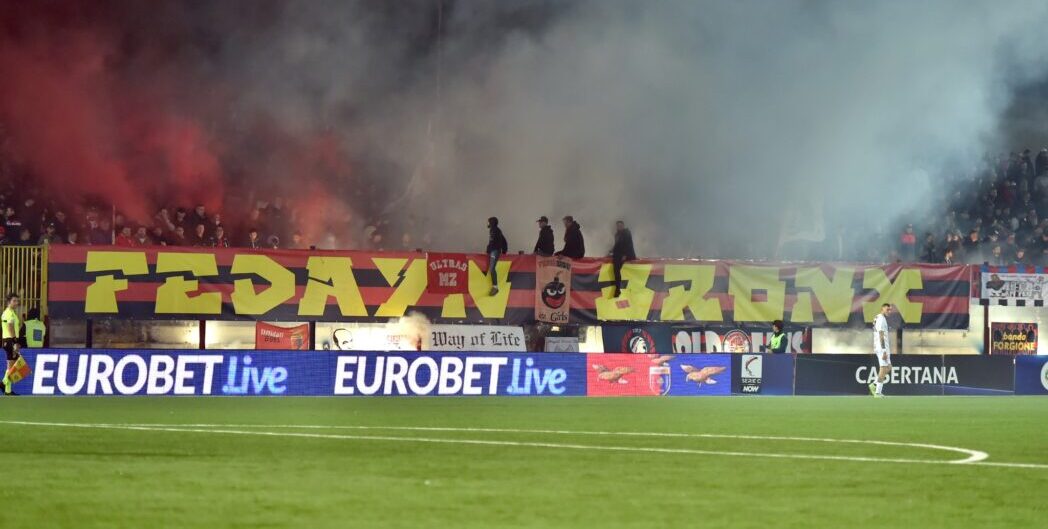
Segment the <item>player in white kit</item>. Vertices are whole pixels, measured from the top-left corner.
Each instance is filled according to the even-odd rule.
[[[868,385],[871,393],[874,397],[882,397],[883,386],[887,382],[891,369],[890,352],[889,329],[887,317],[891,313],[892,309],[891,305],[886,303],[881,308],[881,312],[875,317],[873,329],[874,331],[874,352],[878,362],[879,368],[876,381]]]

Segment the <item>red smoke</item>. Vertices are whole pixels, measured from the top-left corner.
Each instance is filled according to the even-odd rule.
[[[31,181],[53,196],[74,200],[83,197],[98,197],[117,206],[134,219],[149,219],[157,198],[188,203],[201,201],[215,209],[222,203],[222,171],[215,153],[215,143],[192,118],[178,113],[157,96],[135,88],[110,70],[108,62],[114,53],[111,43],[100,34],[76,29],[59,35],[36,35],[18,40],[8,39],[0,44],[0,116],[5,124],[15,152],[28,169]]]
[[[266,108],[247,109],[236,105],[237,81],[226,79],[194,38],[192,27],[178,29],[176,20],[167,25],[163,14],[155,14],[152,26],[140,24],[137,12],[107,11],[72,3],[30,7],[0,6],[0,118],[12,153],[31,181],[20,184],[23,189],[35,188],[68,207],[89,200],[106,205],[113,204],[132,221],[148,222],[159,207],[204,205],[212,212],[230,209],[234,198],[282,199],[298,211],[297,224],[309,243],[321,244],[324,233],[332,230],[342,243],[348,242],[344,234],[350,215],[346,193],[351,168],[338,131],[314,132],[300,126],[287,127],[274,120]],[[223,211],[232,221],[247,211]]]

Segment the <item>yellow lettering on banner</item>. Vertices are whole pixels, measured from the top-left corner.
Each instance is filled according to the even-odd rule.
[[[252,279],[248,278],[234,280],[234,290],[231,297],[235,313],[245,315],[263,315],[274,309],[295,295],[295,274],[269,257],[264,255],[238,254],[233,259],[231,270],[231,274],[249,274],[256,275],[269,282],[270,286],[260,293],[256,292],[255,285]]]
[[[684,320],[684,308],[688,309],[697,321],[723,321],[722,307],[719,298],[705,298],[712,288],[715,280],[716,267],[712,265],[674,265],[666,264],[664,271],[664,279],[665,283],[687,281],[689,285],[680,285],[669,288],[667,297],[663,301],[660,317],[661,321],[679,321]]]
[[[923,302],[911,302],[908,297],[909,291],[923,289],[922,277],[919,269],[904,269],[900,271],[894,283],[886,276],[885,270],[878,268],[867,268],[864,273],[863,286],[867,289],[872,289],[878,291],[878,296],[875,300],[863,303],[864,321],[872,322],[881,309],[883,303],[889,303],[897,309],[905,322],[912,323],[920,322],[923,309]]]
[[[654,297],[654,291],[648,288],[647,284],[652,268],[652,264],[632,263],[625,263],[622,269],[622,276],[624,287],[619,298],[609,298],[614,292],[614,285],[602,289],[601,296],[597,298],[595,303],[598,319],[605,321],[640,320],[647,320]],[[601,266],[597,281],[614,281],[614,275],[613,264],[606,263]]]
[[[491,284],[490,277],[482,271],[476,262],[470,261],[468,287],[469,293],[482,317],[496,319],[505,317],[511,286],[508,278],[512,263],[508,260],[500,260],[497,264],[499,283],[499,292],[494,296],[490,296]],[[445,318],[466,318],[464,294],[452,294],[445,297],[442,307],[441,316]]]
[[[156,291],[155,314],[221,314],[221,292],[204,292],[192,297],[188,294],[199,291],[199,281],[195,279],[186,279],[180,276],[171,276]],[[157,256],[156,272],[160,274],[167,273],[188,272],[197,277],[215,276],[218,274],[216,260],[214,254],[159,252]]]
[[[855,294],[852,284],[855,272],[853,268],[836,267],[831,280],[819,267],[797,268],[795,283],[797,289],[797,299],[792,309],[791,322],[809,323],[814,321],[814,312],[812,304],[812,293],[818,301],[824,312],[826,320],[831,323],[847,323]],[[812,292],[803,292],[799,290],[804,287],[810,288]]]
[[[303,297],[300,303],[298,312],[299,316],[323,316],[329,297],[335,297],[342,316],[367,316],[367,311],[359,288],[352,271],[352,259],[347,257],[327,257],[311,256],[307,262],[309,276]]]
[[[375,314],[376,317],[397,317],[405,315],[408,309],[417,304],[425,290],[427,282],[426,259],[384,258],[376,258],[372,259],[388,284],[393,287],[400,280],[400,284],[396,286],[391,296],[379,306]],[[399,279],[403,272],[403,280]]]
[[[124,252],[88,251],[86,259],[85,268],[86,272],[121,272],[123,276],[149,274],[145,252]],[[125,279],[118,279],[113,275],[109,274],[96,277],[93,283],[86,288],[85,313],[118,313],[118,304],[116,298],[116,293],[127,289],[129,282]]]
[[[784,313],[785,294],[786,284],[779,279],[780,268],[774,267],[764,267],[733,265],[729,267],[729,295],[733,296],[734,308],[734,322],[768,322],[782,318]],[[764,290],[767,294],[766,301],[753,301],[753,293],[758,290]]]

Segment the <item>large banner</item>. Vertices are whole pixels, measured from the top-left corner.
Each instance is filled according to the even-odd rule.
[[[467,294],[439,294],[427,292],[429,263],[426,254],[208,248],[151,248],[138,250],[56,245],[49,253],[49,309],[51,318],[227,319],[277,321],[384,321],[417,311],[432,320],[496,323],[522,323],[534,317],[533,296],[534,256],[504,256],[498,263],[499,293],[492,297],[490,279],[486,276],[487,256],[458,254],[468,264]]]
[[[128,250],[112,247],[54,246],[49,253],[49,310],[52,318],[229,319],[276,321],[383,321],[416,311],[435,321],[518,324],[535,320],[536,290],[549,284],[537,284],[535,256],[511,255],[498,262],[499,292],[491,297],[486,255],[459,255],[468,265],[466,294],[429,292],[429,261],[426,254],[209,248],[153,248]],[[971,284],[969,267],[948,265],[833,265],[759,264],[729,261],[632,261],[623,266],[624,289],[621,296],[615,299],[612,265],[607,259],[574,260],[570,281],[563,278],[571,322],[768,323],[780,318],[792,326],[855,326],[871,323],[883,303],[895,304],[908,328],[967,329]]]
[[[1012,323],[992,322],[991,327],[991,354],[1037,354],[1038,348],[1038,323]]]
[[[970,270],[967,266],[939,265],[919,265],[761,264],[733,261],[634,261],[625,264],[622,271],[624,284],[621,297],[614,298],[614,278],[611,263],[605,260],[585,259],[574,262],[572,292],[572,321],[626,321],[770,323],[778,318],[793,326],[855,326],[871,323],[884,302],[895,305],[908,328],[967,329],[969,324]]]

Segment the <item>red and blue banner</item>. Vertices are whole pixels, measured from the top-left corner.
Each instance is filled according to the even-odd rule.
[[[383,321],[417,311],[434,321],[519,324],[536,320],[536,289],[548,287],[536,283],[536,256],[508,255],[498,261],[499,290],[492,296],[486,256],[478,254],[444,254],[437,272],[427,254],[218,248],[127,248],[87,246],[53,246],[49,253],[49,313],[52,318],[202,319],[282,321]],[[859,326],[871,323],[883,303],[894,304],[908,328],[966,329],[969,324],[970,267],[966,266],[902,264],[886,265],[790,264],[687,260],[639,260],[624,264],[622,296],[614,297],[614,273],[608,259],[573,260],[570,279],[562,278],[571,323],[623,322],[768,324],[780,318],[790,326]],[[456,292],[450,286],[432,285],[431,272],[450,274],[454,271]]]

